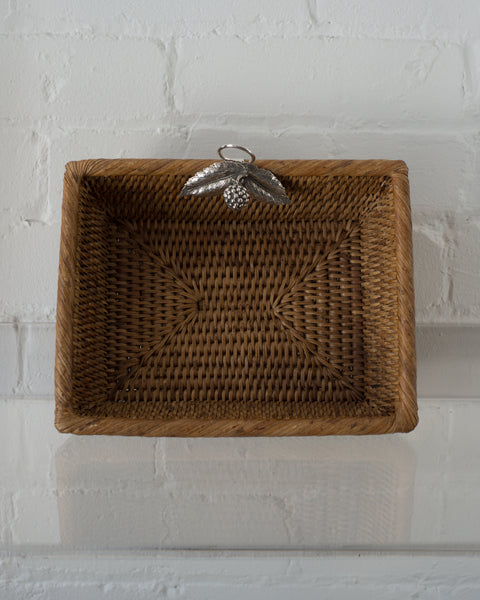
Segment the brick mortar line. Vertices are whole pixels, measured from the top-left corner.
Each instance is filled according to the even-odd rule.
[[[230,122],[219,125],[214,116],[202,113],[200,121],[195,113],[181,113],[174,109],[168,115],[174,118],[158,127],[158,119],[145,120],[140,127],[127,127],[119,128],[118,124],[127,123],[135,119],[98,120],[98,125],[93,122],[74,125],[63,124],[62,120],[46,115],[40,118],[31,119],[19,117],[0,117],[0,129],[16,128],[27,131],[33,131],[43,136],[51,135],[65,137],[71,134],[85,132],[127,134],[144,133],[159,136],[163,133],[180,134],[186,129],[191,128],[196,131],[212,130],[219,131],[232,129],[241,125],[244,131],[251,131],[258,134],[267,133],[271,134],[286,127],[288,131],[279,133],[283,136],[297,133],[347,135],[372,134],[413,136],[451,136],[462,139],[471,139],[476,141],[480,133],[480,115],[470,115],[449,121],[448,127],[440,127],[441,119],[429,123],[422,120],[403,126],[398,120],[388,127],[375,125],[374,121],[363,126],[347,125],[342,127],[341,122],[331,126],[331,119],[321,115],[310,114],[284,113],[273,116],[251,116],[240,113],[222,113]],[[293,125],[285,125],[285,119],[296,120]],[[319,118],[326,120],[324,125],[318,126]],[[361,120],[356,117],[352,120]]]
[[[167,44],[171,36],[172,28],[178,27],[179,31],[174,36],[176,40],[204,40],[209,38],[213,39],[238,40],[246,43],[276,40],[315,40],[328,42],[333,40],[348,41],[367,41],[383,43],[411,43],[439,45],[443,47],[454,46],[462,47],[477,40],[477,36],[472,32],[461,38],[438,37],[438,33],[429,37],[403,36],[393,37],[371,36],[366,33],[360,34],[345,33],[345,34],[323,32],[316,30],[316,26],[307,22],[298,25],[286,20],[273,23],[279,30],[266,29],[263,33],[241,34],[233,30],[218,33],[219,26],[212,26],[207,32],[181,31],[181,26],[174,23],[167,25],[158,25],[159,29],[163,26],[167,32],[156,35],[134,35],[126,33],[117,33],[70,31],[55,31],[41,30],[25,32],[12,30],[0,33],[0,40],[8,39],[27,40],[33,39],[62,40],[74,40],[90,42],[95,40],[116,42],[131,41],[154,43],[160,42]],[[298,31],[290,33],[284,29],[290,25]],[[88,27],[88,22],[78,22],[78,27]],[[145,32],[152,28],[145,25]]]

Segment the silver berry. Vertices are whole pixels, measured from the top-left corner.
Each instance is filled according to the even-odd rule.
[[[246,206],[249,200],[249,196],[247,191],[245,187],[238,183],[231,184],[224,190],[223,197],[227,206],[231,209],[240,209]]]

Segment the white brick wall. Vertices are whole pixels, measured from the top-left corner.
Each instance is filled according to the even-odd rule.
[[[53,396],[54,329],[63,172],[66,161],[92,157],[215,157],[218,146],[229,141],[247,145],[261,158],[402,158],[409,165],[413,214],[417,321],[421,324],[480,324],[480,3],[475,0],[245,0],[226,2],[222,0],[81,0],[5,0],[0,3],[0,341],[0,397]],[[0,507],[2,520],[14,512],[14,506]],[[174,587],[161,592],[175,598]],[[109,597],[110,588],[104,587],[101,597]],[[87,585],[105,585],[93,578]],[[417,593],[405,584],[405,593]]]
[[[20,371],[19,348],[17,332],[17,327],[12,323],[1,323],[0,328],[0,395],[8,396],[16,392],[18,384],[20,380]]]
[[[479,8],[476,2],[379,2],[308,0],[257,3],[251,0],[230,4],[215,0],[199,2],[73,2],[20,0],[4,5],[0,28],[1,76],[5,84],[0,90],[0,237],[3,285],[0,291],[0,320],[39,322],[54,320],[57,258],[63,167],[68,160],[90,157],[173,157],[214,156],[217,145],[234,140],[252,146],[259,157],[370,157],[403,158],[409,164],[416,239],[417,316],[420,323],[480,322],[479,301],[474,292],[480,278],[472,258],[476,251],[476,227],[469,226],[468,239],[462,240],[458,224],[466,211],[471,223],[480,218],[480,175]],[[434,266],[431,246],[424,241],[441,222],[443,239]]]
[[[383,40],[314,37],[293,39],[269,37],[258,39],[235,37],[230,38],[214,37],[205,39],[187,38],[179,41],[174,92],[176,107],[181,113],[214,116],[224,114],[282,117],[284,126],[293,125],[298,117],[313,116],[321,123],[370,123],[376,127],[391,122],[404,126],[419,121],[461,117],[463,109],[463,52],[459,45],[407,40]]]
[[[47,201],[47,174],[46,169],[41,167],[46,163],[47,141],[32,129],[0,122],[0,163],[2,173],[0,179],[0,233],[1,237],[16,229],[25,221],[36,221],[44,218]]]
[[[0,101],[0,246],[1,257],[0,322],[54,322],[63,168],[68,160],[90,157],[213,157],[219,144],[232,140],[251,146],[260,157],[303,158],[403,158],[409,164],[415,238],[417,320],[421,323],[480,323],[478,250],[480,209],[480,49],[480,8],[476,2],[414,1],[409,2],[312,0],[226,3],[219,0],[198,2],[73,2],[20,0],[3,5],[0,23],[1,78]]]
[[[133,126],[137,119],[145,118],[157,121],[165,116],[166,104],[164,91],[167,72],[163,45],[160,40],[110,39],[106,36],[83,39],[71,38],[67,36],[27,36],[7,36],[0,40],[0,54],[15,58],[4,63],[3,78],[8,84],[4,89],[0,112],[0,117],[25,121],[36,119],[50,120],[79,128],[86,122],[100,126],[127,119]]]
[[[249,553],[242,557],[233,556],[191,557],[169,553],[148,555],[139,560],[101,555],[93,557],[87,554],[80,565],[70,555],[55,557],[55,561],[41,556],[27,557],[18,566],[18,558],[5,558],[0,564],[8,579],[3,591],[7,600],[33,598],[40,600],[63,600],[67,597],[73,600],[185,600],[225,600],[263,599],[288,600],[295,598],[314,600],[325,597],[331,600],[401,600],[406,599],[435,600],[476,600],[480,593],[480,587],[472,574],[478,566],[478,559],[474,556],[451,557],[407,556],[397,553],[391,555],[350,553],[339,557],[330,553],[321,553],[316,556],[306,558],[293,554],[269,557],[262,554]]]
[[[480,288],[479,284],[480,264],[480,218],[478,214],[474,215],[464,213],[456,216],[453,227],[458,234],[455,238],[455,244],[452,254],[451,266],[452,274],[452,301],[458,313],[468,315],[469,319],[476,320],[480,318]]]
[[[155,0],[104,2],[78,2],[18,0],[0,7],[0,75],[4,84],[0,89],[0,245],[1,256],[0,323],[51,323],[55,320],[56,287],[63,170],[66,161],[90,157],[214,157],[217,146],[229,140],[251,146],[261,158],[402,158],[409,164],[414,227],[416,300],[418,323],[480,323],[480,270],[478,266],[480,203],[480,6],[469,0],[454,2],[427,0],[405,2],[348,0],[242,1],[231,4],[218,0],[168,2]],[[51,375],[37,370],[37,383],[22,382],[18,393],[42,393],[51,387]],[[10,390],[12,375],[3,370],[1,389]],[[18,349],[28,363],[28,347]]]

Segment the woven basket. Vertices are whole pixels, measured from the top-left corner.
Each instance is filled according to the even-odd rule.
[[[65,176],[57,316],[56,381],[56,427],[70,433],[166,436],[302,435],[386,433],[411,430],[417,422],[410,204],[406,164],[400,161],[258,161],[258,165],[274,172],[283,182],[293,204],[281,207],[253,201],[242,211],[229,211],[221,197],[177,199],[185,180],[212,161],[188,160],[96,160],[68,163]]]

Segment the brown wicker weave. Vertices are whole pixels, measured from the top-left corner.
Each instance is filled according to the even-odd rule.
[[[95,160],[68,163],[65,178],[58,299],[56,371],[56,427],[64,433],[166,436],[303,435],[383,433],[411,430],[417,422],[410,206],[407,169],[402,161],[258,161],[281,178],[293,204],[281,207],[253,201],[242,211],[229,211],[221,197],[177,199],[185,180],[212,161],[188,160]]]

